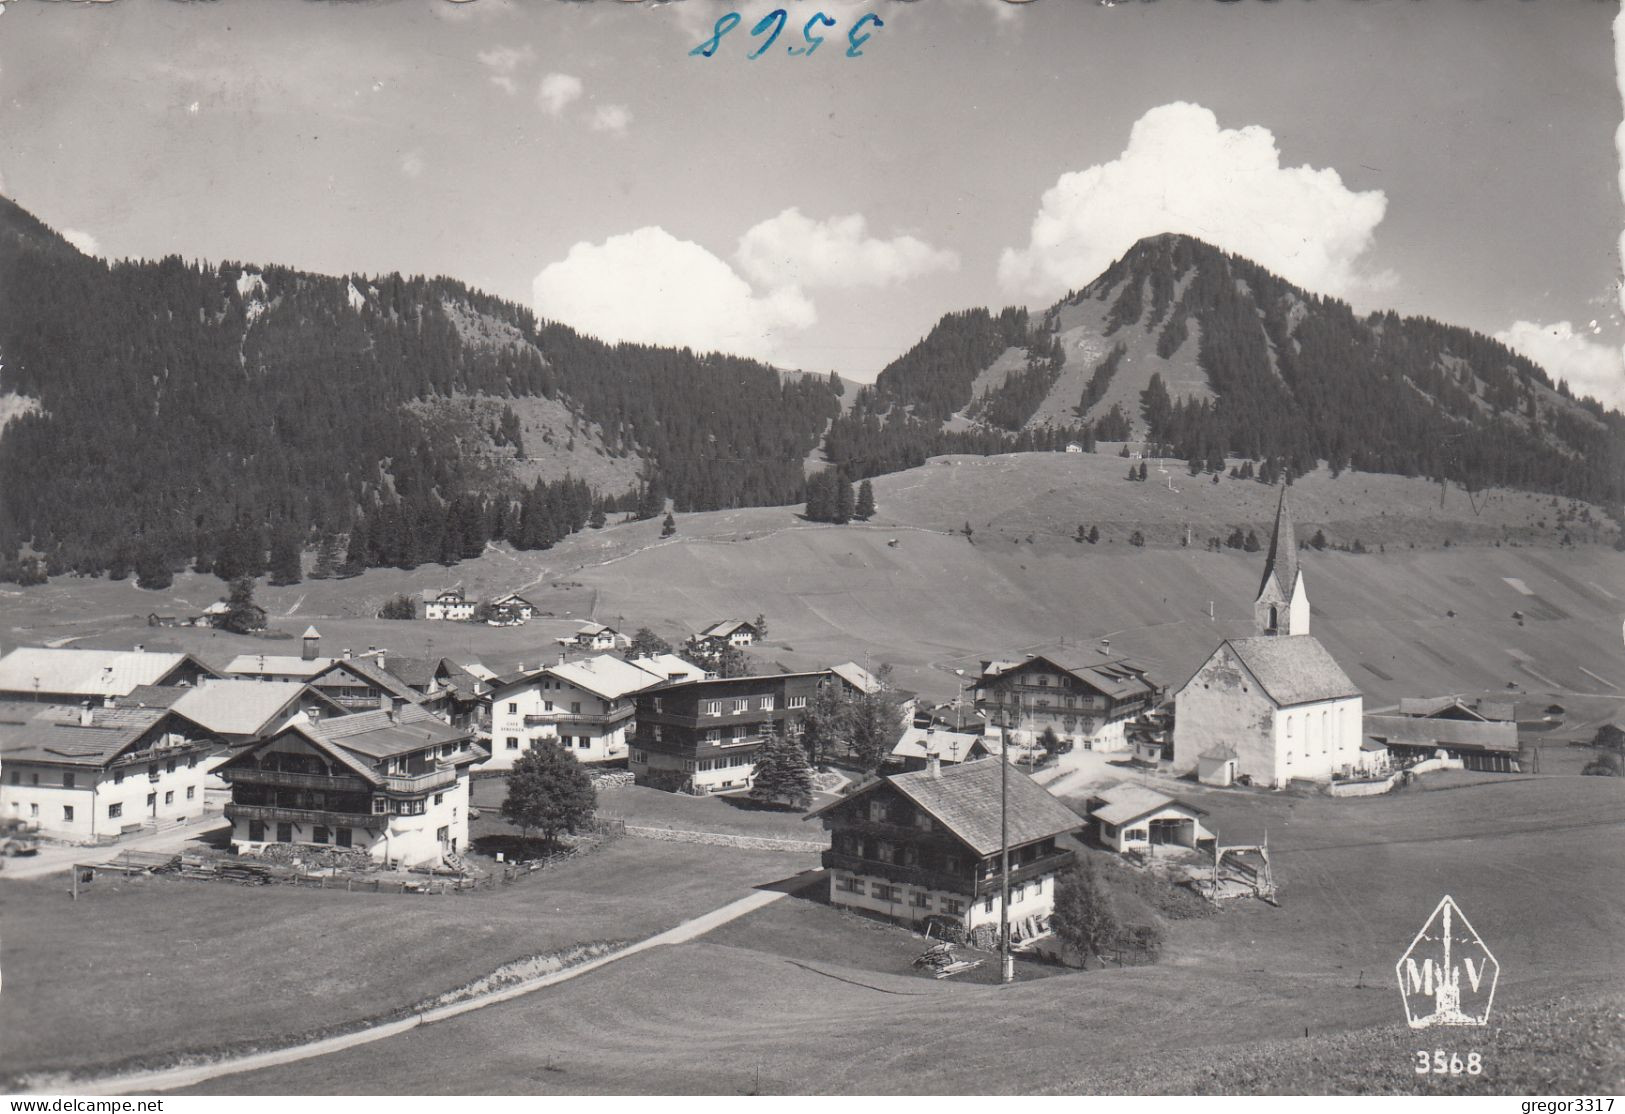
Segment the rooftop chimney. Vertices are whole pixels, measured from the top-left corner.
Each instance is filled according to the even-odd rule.
[[[145,651],[144,644],[136,644],[133,648],[135,652],[140,653]]]
[[[81,727],[89,727],[93,725],[94,719],[94,714],[92,702],[88,699],[84,700],[80,711],[79,722]]]
[[[938,754],[934,752],[928,755],[927,762],[927,768],[928,776],[935,778],[940,776],[941,768],[940,758]]]
[[[342,649],[342,659],[349,660],[352,655],[351,649],[347,648]]]

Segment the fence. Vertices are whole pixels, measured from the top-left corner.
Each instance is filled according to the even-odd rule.
[[[1444,759],[1435,758],[1423,760],[1382,778],[1374,779],[1335,781],[1329,784],[1329,792],[1333,797],[1346,798],[1381,795],[1389,792],[1412,775],[1441,770],[1458,770],[1465,767],[1460,759]]]

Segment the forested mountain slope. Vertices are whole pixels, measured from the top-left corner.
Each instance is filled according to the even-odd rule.
[[[22,546],[45,556],[52,571],[97,572],[135,562],[211,565],[223,550],[263,552],[271,537],[295,547],[363,525],[360,564],[404,564],[477,552],[489,536],[542,546],[583,525],[595,510],[654,508],[669,494],[681,510],[792,502],[801,497],[802,462],[841,405],[829,377],[784,380],[772,366],[738,358],[637,345],[608,345],[446,278],[322,276],[274,266],[207,265],[175,259],[109,264],[83,255],[19,207],[0,198],[0,414],[13,416],[0,436],[0,553],[11,565]],[[521,400],[550,400],[548,439],[621,465],[602,470],[608,480],[641,477],[641,486],[587,492],[563,471],[527,475]]]
[[[1344,302],[1303,291],[1255,264],[1188,237],[1167,235],[1142,240],[1096,280],[1031,320],[1023,310],[968,310],[945,316],[925,339],[882,371],[876,383],[831,430],[828,453],[857,477],[910,466],[943,452],[985,451],[984,442],[1024,448],[1053,448],[1059,440],[1150,439],[1174,456],[1220,468],[1225,456],[1271,461],[1296,474],[1324,459],[1333,467],[1453,479],[1473,488],[1502,484],[1617,505],[1625,493],[1625,416],[1573,395],[1538,366],[1489,337],[1432,320],[1382,312],[1360,318]]]

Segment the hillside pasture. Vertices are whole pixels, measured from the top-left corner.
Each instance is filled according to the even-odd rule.
[[[1625,864],[1625,788],[1602,779],[1528,779],[1355,802],[1247,793],[1195,793],[1225,832],[1267,827],[1283,888],[1282,909],[1244,901],[1216,917],[1172,922],[1163,964],[1025,979],[1010,988],[918,978],[905,969],[911,951],[875,926],[873,943],[831,952],[826,943],[861,931],[827,926],[832,910],[789,897],[694,943],[656,950],[540,993],[356,1051],[220,1080],[199,1089],[215,1093],[344,1093],[361,1078],[384,1093],[1106,1093],[1193,1087],[1207,1067],[1251,1056],[1258,1073],[1224,1073],[1225,1090],[1431,1092],[1437,1083],[1408,1073],[1415,1038],[1405,1027],[1393,966],[1444,894],[1455,896],[1502,966],[1487,1049],[1508,1050],[1479,1083],[1480,1093],[1517,1094],[1561,1078],[1606,1081],[1609,1064],[1595,1055],[1610,1009],[1588,1006],[1576,1016],[1570,998],[1617,1004],[1625,990],[1613,943],[1625,924],[1625,896],[1613,882]],[[1529,1051],[1554,1031],[1586,1037]],[[1294,1046],[1316,1057],[1313,1071],[1291,1060]]]

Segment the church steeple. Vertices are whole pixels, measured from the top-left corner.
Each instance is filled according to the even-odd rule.
[[[1309,606],[1299,566],[1295,534],[1287,498],[1287,488],[1283,482],[1263,575],[1255,602],[1255,623],[1259,634],[1300,635],[1309,633]]]

